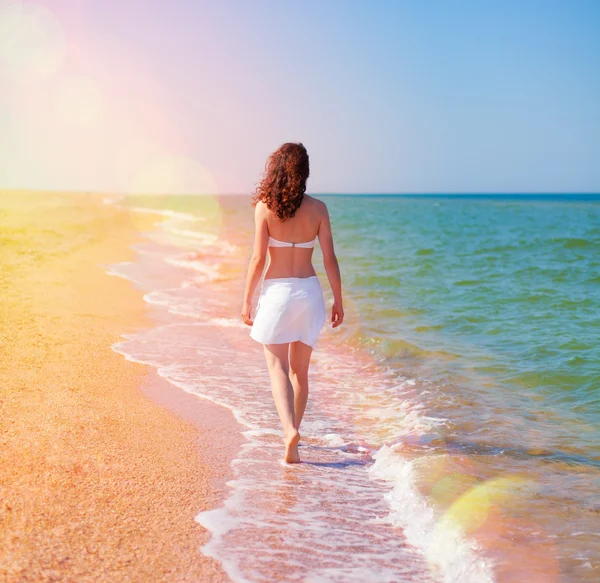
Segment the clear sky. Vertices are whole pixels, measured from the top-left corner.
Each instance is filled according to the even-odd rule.
[[[600,0],[374,0],[168,0],[48,0],[35,3],[0,0],[0,187],[131,192],[189,192],[250,193],[260,178],[267,156],[284,141],[301,141],[308,148],[311,164],[308,193],[535,192],[600,192]]]

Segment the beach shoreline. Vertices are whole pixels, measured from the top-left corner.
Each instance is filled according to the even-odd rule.
[[[0,344],[0,406],[2,410],[2,461],[0,473],[0,575],[3,581],[75,580],[80,581],[229,581],[219,563],[199,552],[209,535],[194,519],[199,512],[215,507],[224,496],[226,480],[230,478],[230,461],[242,440],[237,422],[228,410],[184,392],[162,379],[152,367],[129,361],[110,348],[126,335],[152,326],[141,293],[128,281],[108,275],[101,266],[134,259],[131,247],[158,218],[138,215],[114,205],[104,203],[101,195],[0,191],[0,213],[2,217]]]

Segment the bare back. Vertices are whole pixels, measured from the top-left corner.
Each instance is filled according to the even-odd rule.
[[[311,241],[318,236],[322,246],[321,227],[327,216],[326,208],[324,203],[308,195],[304,195],[303,201],[293,217],[283,222],[263,204],[264,219],[269,236],[280,241],[299,243]],[[268,247],[269,257],[269,262],[264,279],[296,277],[301,278],[314,276],[315,272],[312,262],[313,248],[292,247]]]

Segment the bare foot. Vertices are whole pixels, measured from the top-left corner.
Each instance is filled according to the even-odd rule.
[[[285,438],[285,443],[286,449],[285,458],[284,458],[287,463],[300,463],[300,457],[298,451],[298,444],[300,436],[297,430],[293,430],[295,431]]]

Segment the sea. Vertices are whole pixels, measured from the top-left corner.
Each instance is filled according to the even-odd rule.
[[[600,196],[314,195],[328,205],[342,277],[346,319],[338,329],[325,324],[311,358],[309,403],[301,428],[300,465],[282,463],[282,429],[273,403],[262,346],[252,340],[240,316],[246,272],[253,244],[253,209],[250,196],[132,196],[105,200],[129,209],[132,222],[148,212],[159,219],[135,246],[135,260],[104,266],[109,274],[126,278],[143,292],[154,326],[125,336],[112,348],[130,360],[149,364],[174,387],[228,408],[243,427],[244,442],[231,464],[231,476],[222,506],[198,514],[196,520],[210,532],[210,540],[198,551],[219,560],[233,582],[324,582],[565,583],[600,581]],[[330,311],[332,299],[318,244],[312,259]]]

